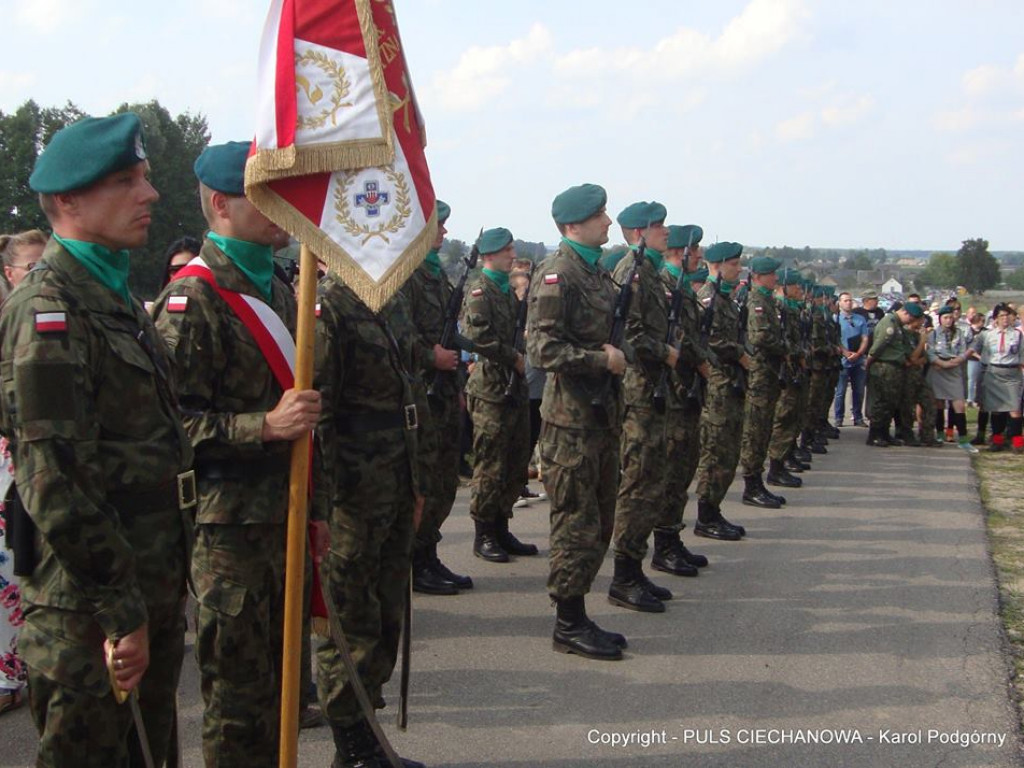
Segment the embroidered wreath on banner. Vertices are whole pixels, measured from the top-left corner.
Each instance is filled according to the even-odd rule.
[[[343,101],[348,96],[351,86],[348,78],[342,65],[333,61],[324,53],[309,49],[300,55],[296,53],[295,62],[297,68],[303,65],[313,65],[322,71],[330,80],[334,87],[330,107],[323,109],[317,116],[297,116],[297,128],[305,130],[316,130],[324,127],[329,118],[333,127],[337,125],[337,112],[344,107],[351,107],[353,103]],[[303,91],[311,104],[316,105],[323,99],[323,92],[317,85],[311,89],[308,79],[296,73],[296,86]]]
[[[392,168],[382,168],[384,173],[394,186],[394,198],[395,213],[391,218],[375,227],[361,225],[354,219],[349,203],[349,192],[357,174],[350,174],[344,184],[337,186],[334,195],[338,222],[342,224],[349,235],[362,238],[362,245],[366,245],[372,238],[378,237],[389,244],[388,234],[398,234],[404,227],[406,221],[412,213],[409,187],[404,176]]]

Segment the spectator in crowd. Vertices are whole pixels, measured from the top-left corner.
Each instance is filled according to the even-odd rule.
[[[971,454],[978,451],[970,442],[967,433],[964,393],[965,387],[965,371],[968,354],[968,342],[964,331],[956,323],[956,314],[952,306],[946,305],[938,310],[939,325],[930,332],[926,346],[929,365],[926,377],[935,398],[937,419],[941,419],[946,401],[950,402],[953,412],[950,422],[957,432],[959,446]]]
[[[0,287],[0,300],[6,297],[9,292],[14,289],[41,258],[48,238],[42,231],[35,229],[11,235],[0,235],[0,256],[2,256],[4,279],[3,283]]]
[[[969,405],[977,406],[979,398],[980,381],[982,370],[981,361],[971,356],[967,364],[967,400]],[[985,329],[985,315],[976,311],[974,307],[969,307],[967,317],[969,328],[969,339],[972,343],[974,338]]]
[[[973,353],[979,356],[983,367],[982,400],[985,409],[990,413],[993,433],[991,451],[1002,451],[1005,447],[1004,431],[1007,430],[1015,453],[1024,453],[1024,438],[1022,434],[1021,399],[1024,392],[1024,381],[1021,370],[1023,333],[1013,326],[1017,314],[1009,304],[999,303],[993,310],[994,319],[992,327],[984,331],[975,338],[971,348]]]
[[[867,374],[864,365],[864,357],[868,349],[870,332],[867,319],[862,315],[853,312],[853,300],[850,292],[844,292],[839,295],[839,311],[837,318],[840,330],[842,362],[839,381],[835,391],[834,410],[835,425],[839,427],[843,425],[847,384],[851,389],[851,407],[854,426],[866,426],[862,414],[864,386]]]
[[[191,236],[184,236],[172,242],[165,251],[165,266],[161,286],[161,290],[174,278],[176,274],[194,258],[198,256],[202,245],[200,240]]]

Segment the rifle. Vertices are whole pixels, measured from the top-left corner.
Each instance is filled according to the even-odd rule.
[[[469,256],[462,258],[466,268],[460,278],[450,297],[446,308],[443,328],[439,343],[443,347],[447,349],[455,349],[453,342],[458,333],[458,321],[463,301],[465,285],[469,275],[475,268],[479,257],[479,250],[476,243],[471,248]],[[437,389],[442,374],[451,375],[449,371],[435,371],[427,393],[430,398],[438,398]]]
[[[779,372],[779,379],[780,387],[784,389],[789,386],[799,390],[802,386],[802,382],[797,370],[794,367],[789,355],[787,355],[784,359]],[[786,303],[787,299],[784,294],[780,306],[780,322],[783,336],[788,344],[789,338],[789,314]]]
[[[645,258],[646,248],[646,240],[642,235],[639,240],[632,264],[626,281],[621,285],[614,309],[612,326],[607,344],[621,350],[633,294],[633,284]],[[617,386],[614,382],[615,378],[609,371],[603,381],[600,392],[592,398],[591,406],[595,413],[603,413],[609,389]]]
[[[673,292],[668,319],[665,343],[675,345],[677,352],[681,353],[682,347],[681,341],[677,342],[675,338],[679,321],[682,311],[683,291],[685,283],[685,270],[681,270]],[[666,408],[667,392],[670,371],[667,365],[663,365],[660,370],[653,397],[653,404],[656,412],[664,413]]]
[[[747,298],[749,291],[749,274],[747,281],[740,284],[735,297],[739,310],[739,319],[737,341],[742,350],[746,352],[747,342],[747,327],[749,316],[749,310],[747,302]],[[734,394],[740,397],[745,396],[747,388],[747,380],[746,371],[738,361],[734,366],[734,379],[732,385]],[[720,279],[716,284],[716,291],[720,290]]]
[[[704,350],[708,347],[712,328],[714,323],[715,305],[717,298],[720,294],[717,282],[715,282],[715,290],[711,300],[705,309],[701,318],[699,337],[699,344]],[[699,409],[703,409],[704,401],[704,392],[706,384],[702,376],[697,372],[687,392],[687,400]]]
[[[527,275],[526,289],[517,309],[517,318],[512,343],[513,348],[520,353],[525,352],[524,343],[530,286],[532,279],[534,267],[531,261],[530,269]],[[505,402],[510,403],[514,398],[514,391],[520,376],[513,365],[508,372],[508,380],[504,395]]]

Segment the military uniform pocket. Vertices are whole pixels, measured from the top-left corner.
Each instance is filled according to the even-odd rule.
[[[39,673],[63,686],[100,698],[112,691],[103,656],[104,634],[91,614],[31,605],[25,612],[26,622],[21,629],[18,640],[18,651],[26,663]]]
[[[244,606],[247,590],[246,586],[230,580],[207,569],[203,565],[193,562],[192,576],[199,603],[204,607],[233,618],[239,616]]]

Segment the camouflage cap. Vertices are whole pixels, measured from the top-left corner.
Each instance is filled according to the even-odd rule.
[[[752,273],[762,275],[774,273],[780,268],[781,262],[773,257],[767,256],[761,256],[751,260],[748,266]]]
[[[197,177],[205,186],[228,195],[241,196],[245,195],[244,182],[244,173],[251,142],[234,141],[223,144],[208,146],[195,161],[193,168]]]
[[[861,296],[862,300],[866,300],[877,299],[879,298],[877,291],[872,290],[868,290],[863,292]]]
[[[33,191],[44,194],[57,194],[87,187],[109,174],[131,167],[147,158],[141,120],[136,113],[128,112],[104,118],[87,117],[59,130],[36,160],[29,184]]]
[[[632,204],[619,213],[616,220],[619,225],[627,229],[644,229],[655,223],[664,221],[667,216],[667,210],[661,203],[643,201]]]
[[[436,200],[437,216],[437,220],[438,224],[444,224],[450,216],[451,212],[450,206],[446,202],[439,200]]]
[[[742,253],[743,247],[741,244],[727,241],[721,241],[710,246],[705,252],[705,261],[709,263],[719,263],[740,257]]]
[[[571,187],[555,197],[552,203],[551,213],[555,223],[563,225],[576,223],[584,221],[599,212],[607,204],[607,195],[605,190],[598,185],[588,183],[577,186]]]
[[[499,227],[486,230],[481,233],[477,241],[478,250],[481,255],[487,255],[499,252],[513,242],[513,234],[506,228]]]
[[[690,246],[699,244],[703,235],[703,231],[701,227],[697,225],[690,224],[688,225],[670,225],[667,248],[684,248]]]

